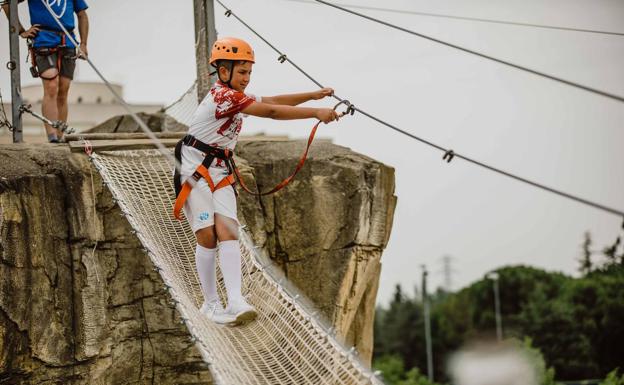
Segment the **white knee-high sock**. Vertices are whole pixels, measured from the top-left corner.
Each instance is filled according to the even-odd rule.
[[[219,256],[221,269],[228,296],[228,302],[242,300],[241,283],[241,255],[238,240],[231,240],[229,241],[224,241],[219,243]]]
[[[197,269],[203,294],[206,302],[213,300],[218,299],[216,280],[217,280],[216,273],[216,249],[212,249],[206,248],[198,244],[196,247],[196,252],[195,256]]]

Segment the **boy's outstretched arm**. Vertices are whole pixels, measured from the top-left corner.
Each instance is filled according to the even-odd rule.
[[[317,108],[297,107],[285,105],[279,105],[269,104],[262,102],[254,102],[242,110],[244,114],[280,120],[289,120],[315,118],[327,123],[338,119],[338,113],[332,109],[326,108]]]
[[[274,96],[267,97],[263,96],[262,101],[263,103],[280,105],[284,105],[295,106],[310,100],[316,100],[333,95],[334,91],[332,88],[323,88],[316,91],[304,93],[291,94]]]

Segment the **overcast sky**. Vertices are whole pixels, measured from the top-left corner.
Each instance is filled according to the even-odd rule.
[[[322,6],[279,0],[224,0],[234,11],[312,75],[361,108],[408,131],[482,161],[585,198],[624,210],[624,104],[528,74]],[[397,282],[410,291],[420,282],[420,264],[429,266],[432,288],[443,284],[441,256],[452,255],[454,288],[460,288],[482,277],[487,271],[508,264],[526,264],[575,275],[584,231],[591,231],[597,248],[610,244],[621,231],[622,218],[593,209],[475,167],[456,158],[450,165],[441,160],[441,153],[379,125],[358,114],[321,128],[318,135],[395,167],[398,202],[390,244],[385,253],[378,301],[387,302]],[[89,48],[91,58],[109,80],[124,84],[127,101],[169,104],[191,85],[195,77],[192,1],[151,0],[147,1],[90,0],[91,34]],[[423,33],[570,80],[624,96],[624,37],[510,26],[373,11],[361,11]],[[624,2],[617,0],[519,0],[509,1],[467,0],[358,1],[362,5],[624,32]],[[221,6],[215,5],[218,32],[222,36],[239,36],[249,41],[256,51],[257,62],[248,92],[266,95],[313,90],[316,86],[287,64],[278,64],[276,54],[232,18],[225,18]],[[245,122],[244,133],[265,132],[305,138],[312,122],[284,122],[250,118]],[[8,56],[7,23],[3,17],[0,38],[2,69]],[[97,81],[96,74],[81,62],[76,80]],[[0,86],[5,96],[9,93],[9,71],[0,71]],[[24,85],[34,83],[25,65],[21,73]],[[23,22],[29,24],[25,3],[20,6]]]

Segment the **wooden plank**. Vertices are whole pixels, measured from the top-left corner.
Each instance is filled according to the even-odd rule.
[[[66,134],[64,137],[67,142],[76,141],[80,141],[84,139],[91,141],[96,140],[113,140],[118,139],[122,140],[135,139],[150,139],[145,133],[77,133],[75,134]],[[186,134],[186,132],[157,132],[153,134],[160,139],[175,139],[173,138],[182,139]]]
[[[149,139],[132,139],[122,140],[116,139],[118,140],[94,140],[90,142],[92,150],[96,152],[103,151],[126,150],[151,149],[157,148],[154,142]],[[84,152],[84,143],[81,141],[73,141],[69,143],[71,152]],[[174,147],[179,140],[178,138],[167,138],[161,139],[161,143],[166,147]]]

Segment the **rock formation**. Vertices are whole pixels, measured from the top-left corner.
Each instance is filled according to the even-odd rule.
[[[389,238],[396,198],[394,194],[394,174],[392,169],[369,158],[328,142],[317,141],[305,166],[287,188],[275,194],[258,199],[244,193],[240,194],[243,218],[254,234],[254,238],[283,269],[290,281],[318,306],[348,344],[355,345],[362,359],[370,363],[373,344],[373,323],[377,290],[380,272],[380,258]],[[291,173],[305,146],[305,141],[269,141],[255,140],[251,142],[242,140],[237,147],[237,154],[251,166],[255,181],[262,192],[270,189]]]
[[[161,281],[121,213],[84,154],[72,154],[64,145],[8,145],[0,147],[0,338],[0,383],[5,384],[206,384],[210,383],[210,374],[169,300]]]
[[[84,154],[71,154],[65,145],[0,145],[0,349],[0,384],[210,384],[210,375],[163,288],[162,282],[128,224]],[[318,306],[347,342],[356,345],[363,361],[369,362],[372,354],[372,330],[381,254],[389,237],[395,203],[393,169],[329,142],[318,141],[313,147],[310,159],[292,184],[280,193],[260,199],[241,193],[239,208],[241,220],[248,225],[255,239],[284,270],[289,279]],[[251,184],[265,190],[290,173],[304,146],[302,141],[266,141],[240,142],[238,149],[239,163],[245,166]],[[130,128],[108,123],[119,132],[131,132]]]

